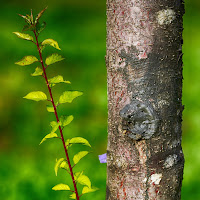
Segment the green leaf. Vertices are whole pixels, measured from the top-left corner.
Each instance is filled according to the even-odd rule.
[[[62,158],[58,159],[60,160],[56,160],[56,163],[54,168],[56,176],[57,176],[58,168],[59,168],[61,163],[66,159]]]
[[[67,149],[73,145],[69,143],[70,139],[67,139],[65,142],[66,147]]]
[[[32,41],[34,40],[32,36],[31,35],[18,32],[13,32],[16,36],[22,39]]]
[[[82,190],[82,194],[93,192],[97,191],[99,189],[95,187],[90,188],[86,186],[84,186]]]
[[[74,193],[70,195],[70,199],[76,199],[76,194]]]
[[[39,13],[38,14],[35,20],[35,25],[37,23],[45,11],[48,7],[48,6],[45,8]]]
[[[33,63],[39,60],[34,56],[25,56],[25,57],[20,60],[21,61],[15,62],[15,64],[23,66],[32,64]]]
[[[61,190],[70,190],[70,187],[68,185],[64,184],[59,184],[55,186],[51,189],[56,191]]]
[[[38,22],[36,25],[36,30],[38,34],[44,30],[46,26],[46,22],[41,22],[43,23]]]
[[[58,53],[53,53],[53,54],[48,57],[47,57],[45,62],[47,65],[51,65],[52,64],[63,60],[64,58],[61,57],[63,56],[56,54]]]
[[[40,44],[44,45],[42,46],[49,45],[59,50],[61,50],[59,47],[58,43],[56,43],[58,42],[52,39],[47,39],[45,40]]]
[[[61,124],[61,122],[57,123],[59,122],[53,121],[51,122],[50,123],[50,124],[52,128],[52,129],[51,133],[55,133],[53,132],[57,131],[58,128]]]
[[[83,171],[81,172],[76,172],[74,175],[75,180],[77,180],[78,177],[79,179],[79,175],[80,177],[83,173]]]
[[[43,143],[45,140],[46,142],[46,139],[54,138],[58,138],[58,135],[55,133],[49,133],[51,134],[47,134],[41,141],[39,145]]]
[[[30,75],[32,76],[41,76],[43,74],[43,70],[39,67],[38,66],[35,70],[35,72]]]
[[[75,138],[71,138],[68,142],[70,144],[81,144],[91,147],[91,146],[87,140],[81,137],[73,137]]]
[[[80,173],[75,173],[75,179],[79,184],[89,186],[87,187],[91,188],[91,182],[89,178],[85,175],[83,175],[83,174],[79,172]]]
[[[73,157],[73,161],[75,165],[76,164],[84,157],[90,152],[87,151],[82,151],[78,153]]]
[[[70,195],[71,200],[72,199],[76,199],[76,194],[74,193]]]
[[[60,168],[68,170],[69,168],[69,167],[66,161],[65,160],[61,162],[60,167]]]
[[[84,93],[77,91],[66,91],[60,96],[59,101],[59,103],[70,103],[77,97],[82,95]]]
[[[61,75],[57,75],[59,76],[56,76],[48,80],[50,84],[51,87],[58,83],[66,83],[70,84],[72,82],[68,81],[64,81],[62,76]]]
[[[54,112],[54,107],[52,106],[48,106],[47,104],[47,111],[50,112]]]
[[[54,110],[53,106],[49,105],[45,106],[47,107],[47,111],[50,112],[54,112]],[[57,108],[58,105],[58,102],[55,104]]]
[[[73,115],[69,115],[71,116],[61,116],[60,119],[62,126],[64,127],[71,123],[73,120],[74,119]]]
[[[47,98],[46,94],[40,91],[34,91],[36,92],[32,92],[28,93],[25,97],[22,98],[24,98],[36,101],[47,100]]]

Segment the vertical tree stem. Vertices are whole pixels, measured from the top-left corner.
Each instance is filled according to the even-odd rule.
[[[36,34],[36,31],[33,31],[36,39],[36,43],[40,58],[41,63],[43,70],[45,80],[47,85],[51,100],[54,110],[54,113],[56,117],[57,122],[59,122],[59,118],[57,112],[56,106],[54,101],[52,93],[48,80],[45,67],[44,64],[41,51],[39,46],[38,37]],[[76,196],[76,199],[79,200],[79,197],[77,188],[74,176],[73,171],[69,157],[68,152],[66,147],[64,138],[61,126],[59,126],[59,130],[60,132],[61,138],[65,152],[67,160],[68,166],[69,164],[70,173],[73,183]]]
[[[106,60],[107,64],[108,102],[108,132],[107,163],[107,195],[106,200],[120,200],[124,199],[133,200],[181,200],[181,187],[183,175],[184,157],[181,145],[181,126],[183,106],[181,101],[182,93],[182,38],[184,6],[183,0],[174,0],[170,1],[162,0],[107,0],[107,51]]]

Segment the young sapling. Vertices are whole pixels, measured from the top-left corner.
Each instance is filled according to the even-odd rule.
[[[31,55],[26,56],[19,61],[14,64],[22,66],[30,65],[34,63],[38,63],[42,66],[37,66],[35,70],[30,76],[42,77],[47,85],[48,91],[48,95],[41,91],[34,91],[27,94],[24,98],[36,101],[42,101],[51,102],[51,106],[47,104],[47,111],[54,113],[56,120],[50,123],[51,128],[51,132],[42,139],[40,143],[41,145],[46,139],[58,138],[61,142],[63,146],[65,154],[65,158],[60,158],[56,160],[56,163],[54,168],[56,176],[57,176],[58,169],[65,169],[66,172],[70,174],[73,185],[73,189],[71,189],[69,185],[61,183],[53,187],[52,189],[58,191],[64,190],[65,191],[71,191],[72,193],[70,196],[71,199],[79,200],[82,195],[88,193],[93,192],[97,190],[97,188],[91,186],[91,182],[89,178],[81,172],[75,172],[74,168],[82,158],[86,156],[90,152],[86,151],[81,151],[73,156],[73,163],[69,156],[69,151],[71,146],[75,144],[81,144],[86,146],[91,147],[90,143],[85,139],[81,137],[76,137],[69,139],[65,140],[63,132],[64,127],[68,125],[72,122],[74,118],[72,115],[68,116],[58,116],[58,108],[60,104],[68,103],[72,103],[74,99],[82,95],[84,93],[77,91],[64,91],[59,98],[58,102],[55,102],[54,97],[52,92],[52,88],[57,84],[61,83],[70,84],[70,81],[65,81],[62,75],[57,75],[51,78],[48,78],[47,73],[47,67],[64,59],[60,54],[54,53],[50,55],[44,59],[42,54],[44,50],[47,46],[51,46],[58,50],[61,50],[56,40],[50,39],[46,39],[40,43],[39,38],[40,33],[44,30],[46,26],[45,22],[40,23],[40,19],[44,13],[47,7],[34,17],[32,11],[30,15],[24,15],[18,14],[25,19],[26,24],[23,28],[22,32],[13,32],[17,37],[28,41],[33,43],[37,47],[39,58]],[[83,186],[81,194],[77,187],[79,184]],[[32,32],[32,35],[25,33],[25,31]]]

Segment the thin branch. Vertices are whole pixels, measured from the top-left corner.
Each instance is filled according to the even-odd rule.
[[[43,60],[41,51],[39,46],[38,37],[38,36],[35,30],[33,31],[36,39],[36,43],[40,58],[40,60],[43,70],[44,76],[48,89],[51,100],[54,110],[54,112],[57,122],[59,122],[59,118],[57,112],[56,106],[54,101],[51,89],[49,85],[49,84],[46,72],[46,68],[45,68]],[[76,199],[79,200],[79,197],[77,187],[74,176],[73,171],[69,157],[67,149],[64,138],[61,126],[59,126],[59,130],[60,132],[61,138],[65,152],[67,160],[68,165],[70,170],[70,174],[73,182],[74,190],[75,188]]]

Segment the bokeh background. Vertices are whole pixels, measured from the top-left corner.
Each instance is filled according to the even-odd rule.
[[[36,47],[31,43],[17,38],[12,32],[21,31],[24,24],[23,20],[16,13],[24,14],[29,13],[31,8],[35,14],[48,5],[48,9],[42,19],[48,23],[45,31],[41,33],[40,40],[51,38],[57,40],[62,50],[61,52],[49,47],[45,48],[44,56],[54,52],[60,53],[66,58],[63,62],[48,67],[49,78],[56,74],[60,74],[73,83],[69,85],[58,85],[53,89],[54,95],[58,97],[61,92],[67,89],[83,91],[84,95],[76,99],[73,103],[60,106],[58,114],[74,115],[74,121],[64,130],[65,138],[70,138],[76,136],[81,136],[89,140],[92,146],[92,153],[80,162],[76,170],[84,170],[85,174],[89,176],[93,185],[100,189],[96,192],[83,196],[82,200],[86,199],[105,200],[106,176],[106,164],[99,164],[98,155],[106,152],[107,136],[107,102],[105,57],[106,51],[106,0],[100,0],[56,0],[36,0],[32,1],[22,0],[10,0],[1,2],[0,11],[0,98],[0,200],[52,200],[69,199],[67,192],[57,192],[50,189],[60,182],[65,183],[72,182],[63,170],[59,170],[57,178],[54,172],[54,166],[56,158],[64,157],[61,143],[55,139],[48,140],[41,145],[38,144],[44,136],[50,132],[49,122],[54,120],[54,115],[46,111],[45,103],[29,101],[21,98],[31,91],[40,90],[47,92],[43,78],[29,76],[37,65],[31,65],[22,67],[13,64],[26,55],[37,55]],[[185,156],[185,164],[182,196],[182,200],[200,200],[200,178],[199,174],[200,166],[200,106],[199,102],[200,92],[199,82],[200,64],[200,0],[185,0],[186,12],[184,19],[184,44],[183,48],[184,54],[184,72],[183,103],[185,107],[183,115],[183,149]],[[74,151],[89,150],[86,146],[79,147],[75,146]]]

